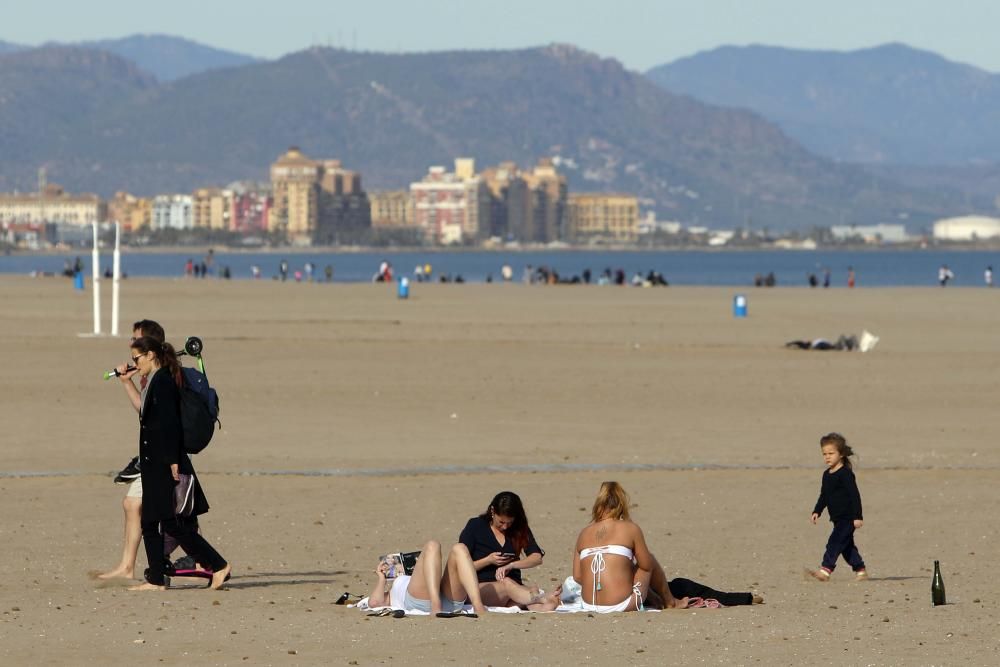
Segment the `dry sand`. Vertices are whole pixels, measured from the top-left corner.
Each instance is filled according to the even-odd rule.
[[[223,430],[196,462],[213,508],[201,523],[206,534],[235,566],[228,591],[179,590],[140,594],[92,581],[87,571],[112,567],[120,555],[122,491],[109,478],[135,451],[136,424],[121,390],[99,374],[126,358],[127,338],[78,338],[91,327],[91,294],[74,293],[66,280],[0,277],[0,358],[3,366],[0,555],[0,663],[5,664],[634,664],[996,664],[1000,621],[995,568],[1000,460],[995,404],[1000,366],[1000,291],[947,289],[750,290],[750,318],[731,318],[731,289],[414,285],[411,299],[399,302],[389,286],[130,280],[123,282],[122,328],[143,316],[159,319],[175,343],[193,334],[203,337],[208,374],[221,393]],[[449,620],[372,618],[332,604],[341,592],[365,593],[376,556],[389,550],[416,548],[427,537],[453,543],[464,522],[504,488],[521,493],[547,560],[526,577],[548,588],[569,574],[571,547],[600,481],[623,481],[637,506],[633,512],[670,576],[686,576],[724,589],[760,591],[767,603],[757,607],[606,616],[533,614]],[[857,538],[874,579],[856,584],[842,563],[829,585],[805,581],[802,568],[818,564],[829,528],[807,523],[822,473],[817,437],[830,430],[842,430],[855,447],[866,521]],[[883,338],[872,354],[785,351],[785,340],[861,332],[864,327]],[[930,606],[930,567],[940,558],[951,604]]]

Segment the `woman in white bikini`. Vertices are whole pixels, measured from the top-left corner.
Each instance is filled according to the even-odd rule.
[[[591,523],[582,530],[577,538],[573,563],[573,577],[581,585],[583,606],[586,610],[602,613],[641,610],[651,595],[650,605],[659,608],[685,608],[688,598],[677,599],[671,594],[662,567],[647,547],[643,533],[639,526],[630,520],[628,495],[617,482],[603,482],[593,506]]]
[[[688,579],[678,578],[667,581],[664,570],[646,545],[642,530],[629,519],[629,497],[618,482],[603,482],[594,504],[591,523],[583,529],[577,539],[573,565],[573,577],[581,586],[582,605],[585,610],[603,613],[640,610],[644,608],[685,608],[689,605],[707,607],[763,604],[762,596],[749,592],[722,592]]]

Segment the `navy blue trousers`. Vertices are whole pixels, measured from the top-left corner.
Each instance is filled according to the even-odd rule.
[[[833,529],[827,543],[826,549],[822,562],[822,566],[829,571],[834,571],[838,557],[843,556],[855,572],[866,568],[862,557],[854,542],[854,529],[853,520],[838,520],[833,523]]]

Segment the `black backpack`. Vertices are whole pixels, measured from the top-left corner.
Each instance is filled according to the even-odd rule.
[[[207,375],[194,368],[183,367],[182,372],[184,381],[180,393],[180,409],[185,451],[191,454],[196,454],[202,451],[211,441],[217,423],[222,426],[218,418],[219,410],[219,399],[216,390],[208,385]]]

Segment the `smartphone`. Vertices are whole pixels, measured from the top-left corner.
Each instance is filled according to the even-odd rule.
[[[517,556],[515,553],[508,552],[506,553],[502,553],[501,556],[509,560],[516,560]]]

